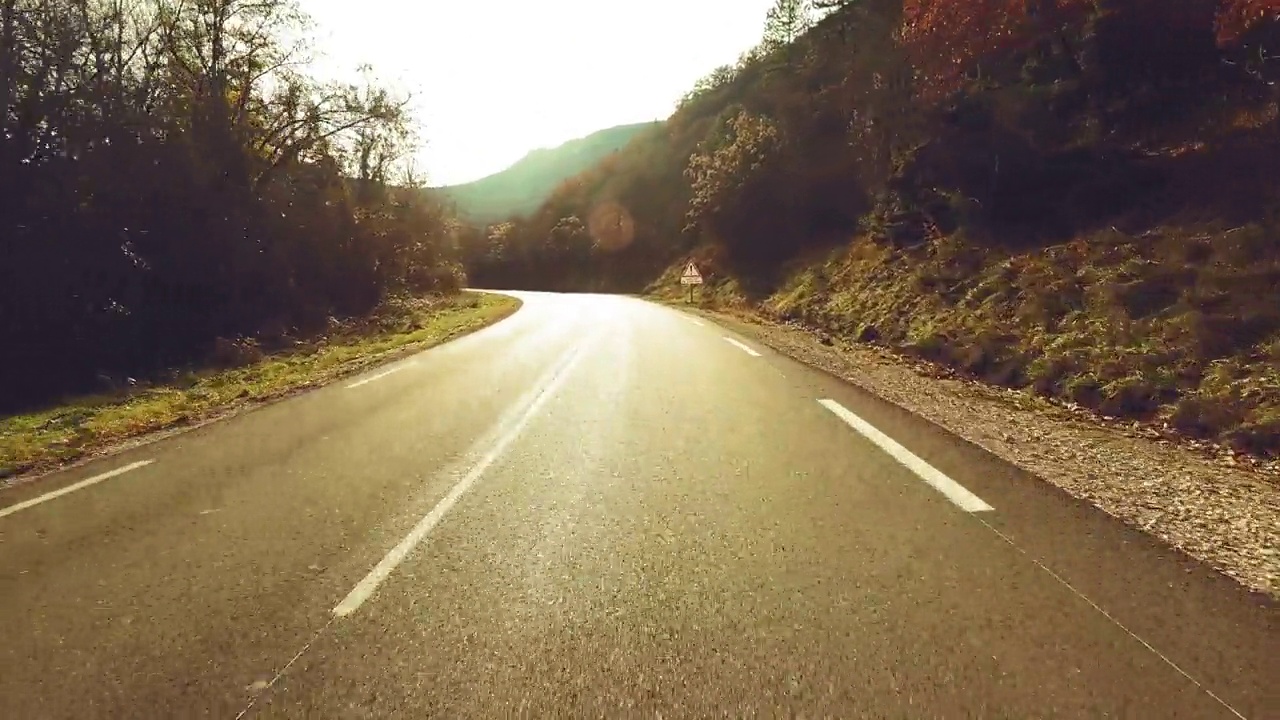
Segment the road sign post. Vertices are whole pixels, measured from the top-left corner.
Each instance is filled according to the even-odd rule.
[[[703,279],[699,270],[694,262],[690,261],[683,270],[680,280],[680,284],[688,286],[688,293],[687,303],[692,303],[694,295],[694,286],[703,284]]]

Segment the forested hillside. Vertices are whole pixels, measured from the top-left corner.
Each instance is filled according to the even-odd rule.
[[[534,150],[507,169],[473,182],[433,189],[459,218],[475,223],[497,222],[528,214],[538,209],[562,182],[590,168],[624,147],[638,134],[653,128],[657,123],[640,123],[609,128],[555,147]]]
[[[661,129],[638,139],[622,153],[567,183],[530,219],[488,227],[465,251],[475,283],[517,287],[635,291],[671,287],[670,266],[695,256],[711,279],[708,296],[853,338],[906,350],[986,381],[1023,388],[1120,417],[1147,419],[1263,454],[1280,452],[1280,115],[1280,2],[1269,0],[866,0],[818,3],[778,0],[759,46],[697,84]]]
[[[401,177],[399,160],[414,142],[404,99],[374,83],[332,84],[308,77],[304,15],[287,0],[0,0],[0,375],[0,405],[8,409],[118,383],[211,356],[217,343],[252,337],[266,345],[325,327],[333,319],[367,314],[391,292],[449,290],[462,283],[461,267],[453,260],[455,231],[439,208],[424,202],[411,177]]]

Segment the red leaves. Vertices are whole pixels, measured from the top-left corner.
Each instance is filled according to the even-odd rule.
[[[1092,6],[1092,0],[904,0],[901,38],[921,75],[927,93],[946,92],[956,88],[967,71],[988,57],[1024,48],[1033,43],[1045,29],[1056,29],[1083,16],[1083,12]]]
[[[1280,22],[1280,0],[1223,0],[1217,19],[1217,36],[1220,44],[1226,46],[1234,44],[1256,26],[1267,21]]]
[[[937,97],[958,88],[965,75],[989,59],[1030,47],[1048,33],[1066,32],[1098,10],[1095,0],[904,0],[900,37],[917,71],[923,94]],[[1112,4],[1112,11],[1123,13],[1158,34],[1172,28],[1203,27],[1215,22],[1218,41],[1224,47],[1234,44],[1260,23],[1280,20],[1280,0],[1128,0]]]

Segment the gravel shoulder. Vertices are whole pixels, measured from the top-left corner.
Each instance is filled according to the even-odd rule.
[[[850,344],[795,325],[782,325],[747,312],[697,311],[804,363],[824,370],[915,413],[1114,516],[1207,563],[1251,589],[1280,599],[1280,464],[1250,461],[1205,445],[1169,437],[1158,430],[1132,423],[1112,422],[1080,410],[1056,405],[1022,392],[999,388],[957,377],[947,370],[873,346]]]

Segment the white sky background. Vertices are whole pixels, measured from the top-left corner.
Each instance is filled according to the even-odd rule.
[[[693,83],[719,65],[730,63],[760,40],[769,0],[352,0],[298,0],[313,20],[318,73],[329,78],[370,62],[376,77],[413,92],[424,145],[417,162],[432,186],[472,181],[507,167],[533,149],[552,146],[615,125],[666,118]]]

